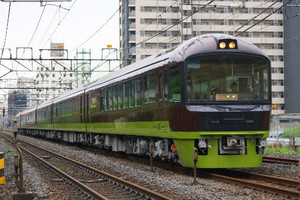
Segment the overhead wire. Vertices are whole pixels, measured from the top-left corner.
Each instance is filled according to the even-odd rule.
[[[127,48],[130,49],[139,45],[140,45],[145,42],[165,32],[177,25],[181,23],[187,19],[192,16],[199,11],[199,10],[204,8],[214,2],[216,0],[211,0],[211,1],[201,7],[198,8],[193,11],[188,15],[177,22],[171,25],[165,29],[162,30],[158,32],[158,33],[151,36],[138,43],[137,43],[133,46]]]
[[[38,22],[32,36],[27,46],[28,47],[29,47],[35,35],[40,24],[42,18],[44,14],[45,10],[47,6],[47,2],[43,9]]]
[[[110,16],[108,20],[106,20],[106,22],[99,27],[90,37],[80,44],[71,50],[70,52],[72,52],[80,47],[84,44],[86,43],[92,38],[106,25],[119,11],[124,5],[127,1],[128,0],[125,0],[113,14],[114,15]]]
[[[6,43],[7,36],[8,32],[9,22],[11,10],[11,1],[9,4],[8,13],[6,27],[4,39],[2,50],[0,58],[0,65],[3,57],[3,56]]]
[[[173,27],[181,23],[187,19],[192,16],[196,13],[201,9],[205,8],[206,7],[215,1],[216,0],[212,0],[210,1],[206,4],[198,8],[193,11],[188,15],[175,23],[171,25],[165,29],[164,29],[153,35],[132,46],[124,48],[122,48],[128,50],[142,44],[147,41],[167,31]],[[115,68],[122,68],[120,67],[124,64],[120,63],[118,67]]]
[[[250,22],[254,21],[254,19],[261,15],[266,11],[273,8],[271,7],[277,3],[278,2],[282,0],[278,0],[274,2],[270,5],[270,6],[266,8],[259,13],[257,15],[250,19],[245,23],[233,32],[235,32],[235,33],[241,29],[245,26],[249,24]]]
[[[284,7],[293,0],[290,0],[288,1],[278,8],[274,10],[269,14],[260,20],[249,27],[243,31],[237,34],[236,36],[238,36],[244,33],[255,26],[263,21],[269,17],[273,14],[275,13]]]
[[[157,16],[160,17],[167,12],[168,9],[172,9],[173,6],[178,3],[179,0],[176,1],[171,5],[166,8],[166,9],[161,11]],[[138,30],[139,31],[135,33],[136,36],[144,30],[150,25],[152,25],[152,23],[146,23],[146,25],[142,28]],[[170,40],[169,38],[169,41],[173,39],[172,37]],[[143,36],[145,36],[144,34]]]
[[[40,39],[40,44],[39,42],[38,48],[39,48],[42,42],[46,36],[46,35],[48,32],[51,26],[54,21],[55,17],[57,16],[58,12],[60,9],[60,7],[59,7],[56,12],[51,21],[44,34],[41,40]]]
[[[58,28],[61,24],[63,20],[64,20],[71,10],[77,1],[78,0],[75,0],[68,10],[67,11],[63,18],[61,19],[55,29],[50,36],[43,46],[42,48],[44,48],[49,40],[50,40]]]

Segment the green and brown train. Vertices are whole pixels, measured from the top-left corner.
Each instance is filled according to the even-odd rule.
[[[103,77],[82,87],[70,91],[61,96],[19,113],[16,117],[19,133],[77,143],[129,154],[150,155],[150,145],[154,145],[154,157],[158,159],[175,161],[186,167],[193,167],[194,147],[198,150],[197,168],[226,168],[257,167],[261,165],[263,151],[269,132],[271,105],[271,79],[270,60],[259,48],[238,38],[232,36],[220,34],[209,34],[193,38],[183,43],[175,49],[151,56]]]

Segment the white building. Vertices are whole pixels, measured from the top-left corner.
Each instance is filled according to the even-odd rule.
[[[275,0],[219,0],[217,1],[203,0],[128,0],[120,0],[120,5],[123,5],[120,11],[120,36],[121,58],[125,60],[123,66],[142,59],[176,45],[194,36],[210,33],[223,33],[238,36],[256,45],[264,51],[270,58],[272,62],[272,90],[273,104],[277,104],[277,108],[272,111],[272,114],[280,114],[284,113],[284,89],[283,34],[283,25],[282,2]]]
[[[36,96],[37,100],[40,102],[51,99],[60,95],[71,89],[75,87],[75,82],[74,73],[69,71],[64,67],[65,63],[59,60],[59,64],[55,62],[51,61],[50,60],[50,64],[48,63],[43,66],[37,67],[38,74],[37,72],[36,79],[36,91],[37,89]]]

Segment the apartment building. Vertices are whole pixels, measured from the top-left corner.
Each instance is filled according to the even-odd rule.
[[[37,103],[40,103],[46,100],[48,100],[58,96],[75,87],[75,82],[74,73],[69,71],[65,69],[65,63],[61,62],[59,63],[51,61],[51,64],[45,64],[44,68],[43,66],[37,68],[37,71],[39,71],[36,76],[36,95]]]
[[[288,3],[286,9],[284,9],[284,35],[285,39],[284,48],[284,58],[285,62],[284,75],[285,79],[284,83],[285,89],[284,93],[285,101],[285,113],[300,113],[300,88],[299,90],[300,82],[299,76],[300,72],[300,58],[299,53],[300,39],[300,25],[299,27],[300,21],[300,4],[299,6],[300,1],[296,0],[288,1],[289,0],[284,0],[283,3]]]
[[[285,112],[284,91],[284,87],[283,34],[283,19],[282,8],[283,2],[275,0],[219,0],[217,1],[203,0],[120,0],[120,7],[122,4],[122,9],[120,9],[120,37],[121,57],[124,61],[123,66],[127,65],[174,46],[197,35],[212,33],[222,33],[234,35],[255,44],[265,52],[270,58],[272,62],[272,96],[273,104],[278,106],[272,110],[272,114],[282,114]]]

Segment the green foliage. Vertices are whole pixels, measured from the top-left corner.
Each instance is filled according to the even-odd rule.
[[[280,143],[276,143],[274,144],[268,145],[265,149],[265,153],[269,153],[282,154],[295,154],[300,155],[300,148],[298,147],[295,149],[292,148],[288,145],[284,145]]]
[[[297,127],[293,129],[285,129],[283,134],[280,135],[280,138],[289,138],[291,136],[300,136],[300,126],[298,127]]]
[[[9,149],[9,150],[6,151],[5,154],[9,154],[13,152],[13,151]]]

